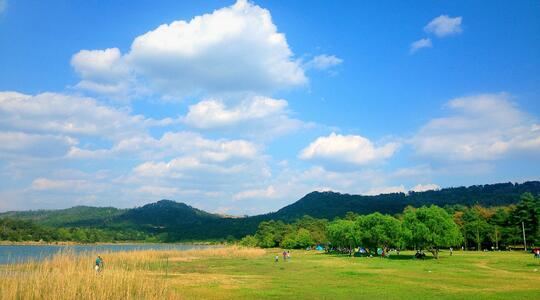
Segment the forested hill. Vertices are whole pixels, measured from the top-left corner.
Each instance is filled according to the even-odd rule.
[[[332,219],[345,216],[348,211],[360,214],[368,214],[374,212],[393,214],[402,212],[407,205],[417,207],[434,204],[443,207],[447,205],[463,205],[468,206],[479,204],[487,207],[514,204],[518,202],[521,195],[527,191],[535,195],[540,194],[540,181],[534,181],[520,184],[507,183],[442,189],[437,191],[385,194],[374,196],[351,195],[332,192],[311,192],[298,201],[275,212],[256,216],[241,218],[229,218],[199,210],[183,203],[165,200],[131,209],[101,208],[81,206],[60,210],[46,210],[0,213],[0,218],[30,221],[40,225],[55,227],[84,228],[92,228],[114,232],[137,232],[143,235],[158,236],[161,241],[221,239],[229,236],[239,238],[255,232],[259,223],[266,220],[275,220],[292,221],[305,215],[320,218]]]
[[[117,221],[122,222],[129,222],[140,226],[163,227],[190,225],[198,225],[208,221],[221,218],[221,216],[203,211],[195,208],[183,203],[179,203],[169,200],[160,200],[160,201],[140,207],[128,210],[127,212],[116,218]]]
[[[67,209],[49,210],[13,211],[2,213],[0,213],[0,218],[10,218],[34,222],[43,225],[56,227],[63,226],[95,226],[103,224],[105,222],[111,222],[114,217],[124,214],[129,209],[120,209],[112,207],[75,206]]]
[[[374,212],[393,214],[401,212],[408,205],[416,207],[433,204],[443,207],[447,205],[461,205],[470,206],[476,204],[487,206],[496,206],[514,204],[518,202],[521,194],[529,192],[535,195],[540,194],[540,181],[531,181],[520,184],[507,183],[478,185],[467,187],[447,188],[438,190],[419,192],[384,194],[373,196],[353,195],[330,192],[311,192],[298,201],[271,214],[272,219],[293,220],[304,215],[309,215],[313,217],[332,219],[337,216],[343,216],[349,211],[361,214],[368,214]]]

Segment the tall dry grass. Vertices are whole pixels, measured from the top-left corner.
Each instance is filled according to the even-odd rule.
[[[157,250],[107,253],[100,253],[105,262],[104,270],[97,274],[93,268],[96,254],[88,253],[77,255],[71,252],[62,252],[49,259],[38,262],[30,262],[0,266],[0,299],[149,299],[175,299],[182,298],[178,288],[174,288],[165,276],[159,275],[165,273],[165,267],[176,263],[210,257],[238,258],[248,258],[264,255],[264,250],[238,247],[226,247],[212,249],[181,251],[161,251]]]

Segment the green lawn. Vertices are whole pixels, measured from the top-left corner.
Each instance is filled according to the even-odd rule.
[[[478,299],[540,299],[540,259],[533,259],[533,255],[520,252],[466,252],[456,251],[451,258],[447,252],[442,252],[439,260],[432,259],[416,260],[410,259],[412,252],[406,252],[388,259],[374,258],[358,258],[325,254],[313,251],[292,251],[292,261],[275,263],[273,258],[280,250],[267,250],[266,255],[256,258],[241,258],[235,259],[214,257],[210,258],[170,262],[166,280],[179,294],[188,298],[235,298],[250,299],[257,298],[280,299],[354,299],[363,298],[386,299],[424,299],[428,298],[457,299],[471,298]],[[157,276],[165,276],[160,271]]]

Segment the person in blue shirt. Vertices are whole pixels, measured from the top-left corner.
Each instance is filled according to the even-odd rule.
[[[99,255],[96,259],[95,264],[95,269],[98,273],[99,272],[102,270],[103,266],[103,260]]]

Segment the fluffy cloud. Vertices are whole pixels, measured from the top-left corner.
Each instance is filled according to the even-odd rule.
[[[372,188],[365,193],[365,195],[377,195],[382,194],[401,193],[406,193],[406,188],[402,185],[398,185],[400,186],[388,186]]]
[[[432,33],[439,37],[444,37],[449,35],[458,34],[462,32],[461,24],[462,22],[462,17],[458,17],[452,18],[447,15],[442,15],[437,17],[432,20],[424,27],[424,31],[428,33]]]
[[[196,184],[204,184],[200,179],[213,174],[217,176],[226,176],[239,173],[255,165],[260,166],[265,159],[255,144],[244,140],[214,140],[206,139],[198,134],[189,132],[180,132],[176,133],[167,133],[159,140],[150,138],[143,141],[137,141],[140,145],[136,151],[136,155],[145,151],[152,160],[139,164],[133,168],[133,175],[130,180],[138,181],[143,178],[142,182],[148,183],[148,179],[163,180],[182,178],[190,178],[200,182]],[[122,153],[123,146],[117,146],[110,151]],[[126,147],[126,151],[134,147]]]
[[[337,57],[334,55],[330,55],[322,54],[324,55],[320,55],[316,56],[311,60],[307,62],[304,66],[305,69],[312,69],[323,70],[328,69],[341,64],[343,61],[342,59]]]
[[[120,140],[110,148],[88,150],[72,147],[69,153],[68,157],[73,158],[102,158],[123,157],[127,156],[139,159],[160,159],[177,156],[181,154],[195,155],[199,158],[209,161],[219,162],[228,161],[235,158],[251,158],[256,157],[259,153],[258,146],[250,142],[243,140],[216,140],[206,139],[199,134],[191,132],[183,131],[181,132],[166,132],[158,139],[143,133],[139,135]]]
[[[330,166],[334,163],[350,164],[357,165],[366,165],[379,162],[390,157],[396,152],[399,147],[398,143],[388,143],[379,147],[375,146],[370,140],[364,137],[356,135],[343,135],[332,133],[326,137],[319,137],[307,147],[301,151],[300,156],[301,159],[318,161]]]
[[[111,157],[116,154],[141,152],[135,156],[141,156],[153,154],[145,148],[147,143],[152,143],[152,139],[149,134],[149,129],[158,126],[167,126],[179,122],[169,118],[160,120],[148,119],[141,115],[132,115],[128,109],[115,108],[100,103],[91,98],[53,93],[44,93],[33,96],[14,92],[0,92],[0,153],[12,157],[26,157],[23,159],[11,159],[10,164],[27,164],[29,160],[67,157],[72,158],[90,159]],[[113,144],[113,149],[101,149],[97,147]],[[168,141],[166,134],[163,144]]]
[[[439,190],[440,188],[441,187],[436,184],[419,184],[415,186],[409,191],[417,192],[421,192],[433,190]]]
[[[287,101],[274,99],[266,97],[257,96],[252,98],[249,98],[234,106],[230,107],[223,100],[211,99],[205,100],[190,106],[187,114],[183,119],[184,123],[194,128],[206,130],[233,130],[237,133],[241,133],[251,136],[261,136],[261,132],[264,132],[264,137],[275,136],[291,132],[308,125],[299,120],[289,117],[288,105]]]
[[[83,50],[72,57],[71,64],[73,68],[77,71],[82,78],[93,81],[114,82],[125,77],[129,72],[121,60],[121,54],[119,48],[109,48],[111,49],[87,51],[89,50]]]
[[[175,198],[189,196],[190,201],[200,207],[213,211],[235,199],[234,196],[252,184],[254,178],[263,181],[271,178],[271,172],[266,160],[266,156],[261,153],[256,145],[243,140],[213,140],[205,139],[193,133],[181,133],[182,139],[175,139],[175,142],[169,143],[163,138],[159,141],[159,145],[166,145],[175,150],[170,152],[173,158],[146,161],[135,166],[130,174],[118,178],[115,182],[120,185],[134,186],[136,194],[151,195],[166,198]]]
[[[518,152],[536,154],[540,153],[540,126],[538,121],[522,111],[513,103],[509,99],[508,94],[485,94],[454,99],[447,103],[446,107],[454,113],[447,117],[437,118],[430,121],[418,131],[411,141],[418,155],[433,157],[444,160],[473,160],[482,161],[500,159],[509,154]]]
[[[410,46],[410,52],[411,54],[414,53],[420,49],[425,48],[430,48],[432,47],[432,43],[430,39],[428,38],[424,38],[413,42]]]
[[[145,122],[152,122],[139,115],[131,115],[129,111],[114,108],[100,104],[91,98],[53,93],[44,93],[33,96],[14,92],[0,92],[0,130],[16,130],[52,134],[98,136],[109,140],[122,138],[139,133],[146,126]]]
[[[147,83],[155,92],[171,97],[176,97],[204,93],[235,92],[267,92],[305,84],[307,80],[299,61],[293,60],[293,54],[288,45],[284,34],[278,32],[269,11],[244,0],[240,0],[233,5],[217,10],[210,14],[198,16],[187,22],[182,20],[162,25],[155,29],[135,38],[128,53],[122,56],[116,48],[90,51],[84,50],[73,56],[72,64],[83,80],[77,86],[98,91],[113,91],[122,90],[131,73],[141,82]]]
[[[93,91],[119,98],[127,97],[130,92],[131,84],[132,80],[129,69],[118,48],[110,48],[103,50],[83,50],[74,55],[71,60],[71,65],[80,76],[82,80],[75,86],[76,88]]]
[[[60,157],[64,156],[69,149],[78,142],[75,139],[64,136],[31,134],[20,132],[8,132],[0,131],[0,153],[6,156],[23,156],[35,158],[47,158]]]

